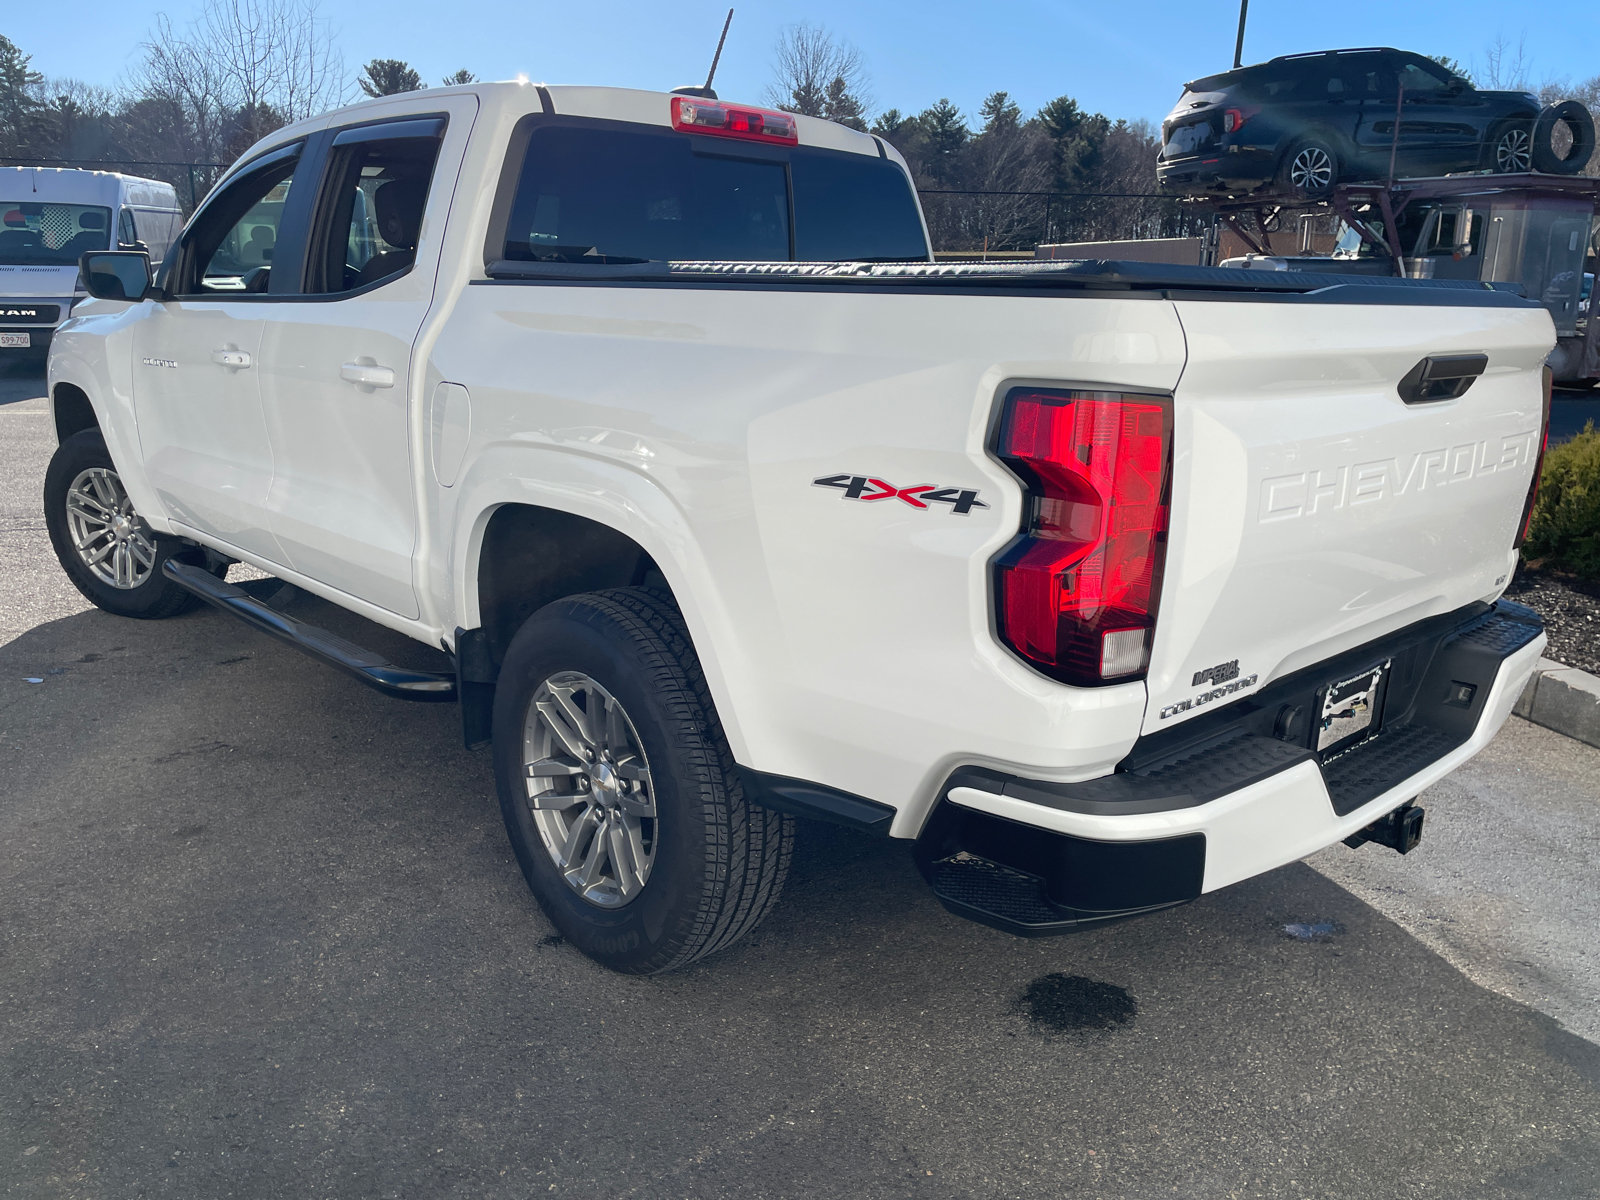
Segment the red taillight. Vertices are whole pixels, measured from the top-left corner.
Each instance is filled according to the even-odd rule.
[[[1170,400],[1099,392],[1017,390],[1007,397],[997,450],[1000,457],[1028,486],[1029,503],[1022,534],[996,561],[997,625],[1004,642],[1041,671],[1065,683],[1093,685],[1142,677],[1148,666],[1166,544],[1171,431]]]
[[[1513,548],[1519,550],[1527,539],[1537,499],[1543,461],[1547,448],[1553,385],[1553,370],[1548,366],[1544,366],[1542,375],[1543,411],[1539,451],[1535,460],[1533,475],[1519,527],[1519,532]]]
[[[672,126],[679,131],[716,135],[760,142],[794,145],[798,143],[797,123],[790,113],[729,105],[720,102],[680,96],[671,98]]]
[[[1237,132],[1253,116],[1260,111],[1258,107],[1246,107],[1226,109],[1223,115],[1223,133]]]

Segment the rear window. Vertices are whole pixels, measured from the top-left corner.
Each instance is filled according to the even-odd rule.
[[[799,147],[775,157],[739,157],[737,146],[692,135],[573,126],[543,126],[532,132],[509,216],[502,257],[513,260],[603,264],[677,260],[787,261],[926,260],[927,250],[909,181],[902,171],[887,160]]]

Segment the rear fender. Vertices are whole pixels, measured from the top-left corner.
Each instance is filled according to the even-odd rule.
[[[475,460],[458,486],[462,491],[450,556],[457,625],[472,630],[483,624],[478,583],[486,533],[495,511],[508,504],[540,507],[581,517],[609,528],[636,542],[662,572],[683,614],[734,755],[743,759],[748,744],[745,729],[760,716],[759,694],[744,665],[753,657],[740,651],[738,625],[683,514],[654,481],[614,463],[561,450],[538,448],[504,448],[492,450]]]

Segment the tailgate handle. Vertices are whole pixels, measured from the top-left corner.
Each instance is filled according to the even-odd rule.
[[[1488,360],[1486,353],[1426,356],[1399,382],[1397,390],[1401,399],[1409,405],[1460,398],[1486,369]]]

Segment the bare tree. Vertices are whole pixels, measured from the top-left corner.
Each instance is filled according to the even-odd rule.
[[[828,119],[865,131],[871,107],[865,63],[859,51],[849,43],[834,38],[825,28],[804,23],[785,29],[775,46],[774,82],[766,92],[768,102],[787,111]]]
[[[168,126],[179,132],[182,145],[172,148],[190,160],[228,161],[277,127],[343,104],[349,93],[348,78],[331,29],[314,0],[206,0],[198,16],[181,31],[161,15],[146,47],[146,60],[134,83],[142,98],[168,106],[175,116]]]
[[[1529,86],[1529,65],[1525,48],[1525,37],[1519,37],[1514,47],[1503,34],[1499,34],[1485,49],[1485,65],[1480,73],[1474,64],[1473,77],[1485,88],[1491,90],[1527,90]]]

